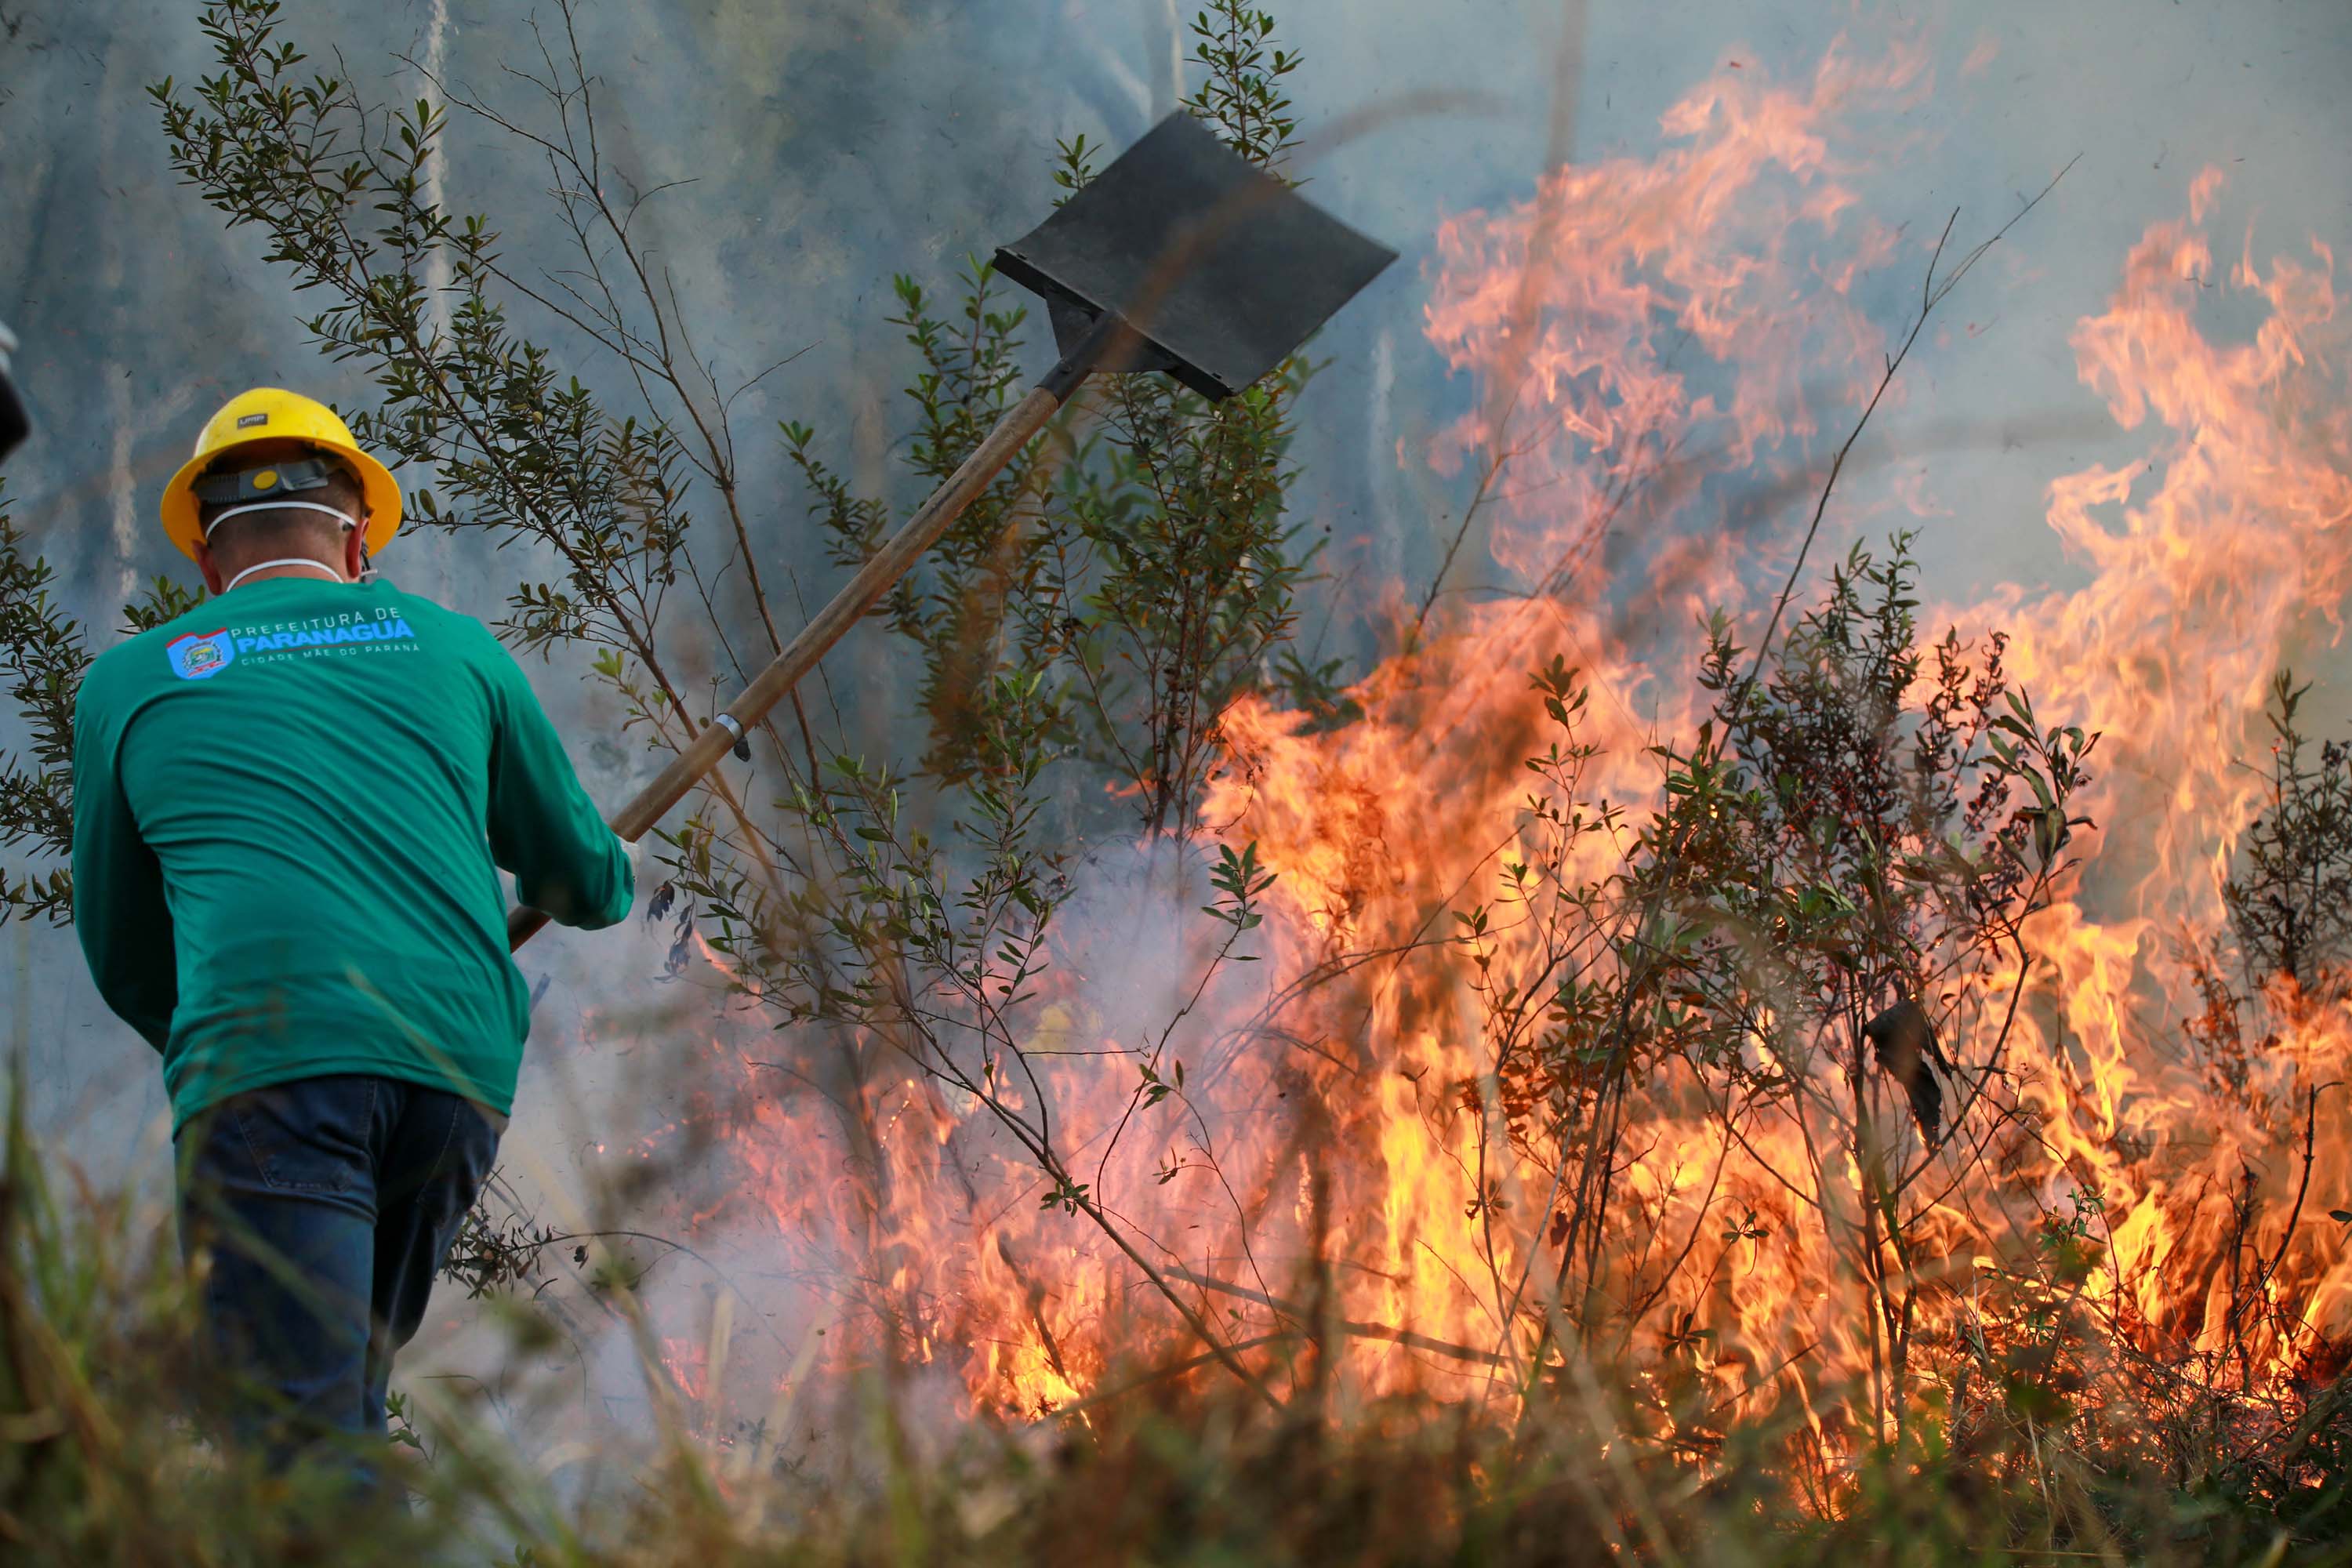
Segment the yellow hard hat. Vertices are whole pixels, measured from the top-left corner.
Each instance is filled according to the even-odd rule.
[[[203,426],[191,458],[177,471],[164,489],[161,506],[162,521],[172,542],[193,560],[204,537],[194,485],[218,458],[238,447],[260,441],[295,439],[331,452],[346,461],[359,476],[369,515],[365,544],[371,554],[380,551],[400,526],[402,495],[389,469],[357,446],[344,422],[324,403],[282,389],[262,386],[244,392],[223,405]]]

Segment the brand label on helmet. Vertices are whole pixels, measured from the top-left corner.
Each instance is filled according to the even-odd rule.
[[[189,634],[168,644],[167,653],[173,671],[184,679],[201,679],[212,677],[234,659],[236,648],[226,627],[202,634]]]
[[[249,414],[240,416],[236,422],[236,427],[240,429],[267,425],[270,416],[265,411]]]

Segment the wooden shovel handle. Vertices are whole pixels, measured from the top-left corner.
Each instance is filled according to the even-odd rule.
[[[748,733],[937,541],[1032,437],[1049,421],[1090,364],[1071,377],[1059,371],[1005,414],[951,476],[724,710]],[[642,837],[738,742],[726,727],[714,722],[701,731],[647,786],[609,820],[614,833],[633,843]],[[545,912],[526,906],[510,910],[507,925],[510,951],[518,949],[550,921]]]

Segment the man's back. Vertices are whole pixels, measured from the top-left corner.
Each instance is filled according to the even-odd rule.
[[[517,872],[521,896],[586,927],[609,924],[627,912],[632,886],[625,850],[598,819],[515,663],[478,623],[389,586],[303,576],[254,582],[104,654],[88,671],[76,720],[77,924],[108,1002],[163,1051],[176,1126],[204,1108],[252,1087],[324,1073],[369,1073],[451,1089],[503,1112],[509,1107],[527,1021],[527,996],[505,950],[503,894],[491,858]]]

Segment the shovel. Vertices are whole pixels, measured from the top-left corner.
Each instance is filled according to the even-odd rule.
[[[1394,253],[1341,224],[1236,153],[1190,114],[1179,111],[1160,123],[1028,235],[995,252],[995,269],[1045,299],[1062,358],[994,426],[961,466],[733,701],[609,822],[621,838],[636,842],[759,722],[943,533],[1094,372],[1164,373],[1213,402],[1244,389],[1277,365],[1394,258]],[[525,907],[509,911],[509,945],[518,948],[549,921],[544,912]]]

